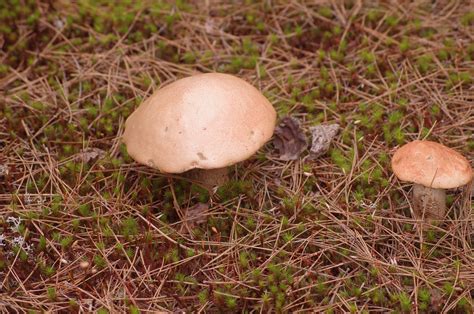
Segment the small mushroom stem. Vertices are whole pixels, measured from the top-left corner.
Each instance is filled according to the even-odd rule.
[[[416,218],[420,218],[424,217],[424,221],[430,222],[433,220],[437,220],[441,219],[445,216],[446,210],[446,194],[444,189],[435,189],[418,184],[415,184],[413,188],[413,205]]]
[[[206,187],[210,189],[216,186],[219,186],[229,181],[229,171],[227,167],[222,168],[210,169],[193,169],[187,173],[187,177],[193,180],[197,181]]]

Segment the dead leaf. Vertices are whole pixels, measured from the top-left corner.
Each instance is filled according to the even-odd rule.
[[[180,228],[180,232],[191,231],[196,225],[201,224],[207,221],[207,213],[209,209],[209,205],[204,203],[199,203],[183,211],[184,215],[182,223]]]
[[[82,162],[86,163],[92,160],[98,158],[103,158],[101,157],[105,156],[105,151],[101,149],[97,148],[89,148],[82,150],[78,155],[78,160],[79,158]]]
[[[300,122],[295,118],[288,116],[281,120],[280,124],[276,127],[275,132],[274,146],[279,152],[280,156],[279,158],[283,160],[296,160],[306,148],[308,144],[305,133],[300,126]]]
[[[431,297],[431,305],[432,309],[436,312],[441,312],[442,309],[444,304],[443,301],[443,294],[437,289],[430,289]]]
[[[9,172],[9,171],[8,167],[5,165],[0,165],[0,176],[7,176]]]
[[[328,150],[332,141],[337,134],[340,128],[339,124],[331,124],[327,125],[320,125],[309,128],[312,135],[312,145],[310,149],[310,159],[315,159],[326,153]]]
[[[65,21],[61,19],[57,18],[53,20],[53,24],[58,31],[61,31],[66,25]]]

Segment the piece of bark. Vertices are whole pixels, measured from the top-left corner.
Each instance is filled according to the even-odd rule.
[[[331,124],[327,125],[320,125],[309,128],[312,135],[312,146],[311,144],[309,159],[315,159],[326,153],[328,150],[332,141],[339,131],[340,127],[338,124]]]

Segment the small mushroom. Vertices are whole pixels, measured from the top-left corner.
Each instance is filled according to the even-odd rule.
[[[158,90],[141,104],[127,119],[123,136],[129,155],[138,162],[160,170],[165,173],[183,173],[192,170],[190,176],[208,187],[219,185],[228,180],[227,167],[250,157],[272,137],[276,122],[276,111],[268,100],[254,87],[243,80],[229,74],[207,73],[192,76],[178,80]]]
[[[423,217],[428,222],[441,219],[445,216],[446,210],[446,189],[456,188],[467,184],[473,179],[473,172],[468,160],[456,151],[441,144],[429,141],[416,140],[403,146],[396,151],[391,161],[393,171],[400,180],[414,183],[413,192],[413,206],[415,215],[419,218]]]

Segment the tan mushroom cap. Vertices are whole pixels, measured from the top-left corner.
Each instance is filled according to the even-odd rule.
[[[428,187],[439,189],[446,189],[455,188],[466,184],[472,180],[473,172],[468,160],[456,151],[441,144],[429,141],[424,141],[416,140],[403,146],[396,151],[392,159],[392,168],[395,174],[400,180],[407,181],[422,185]]]
[[[271,138],[276,124],[276,111],[268,100],[254,87],[243,80],[229,74],[207,73],[181,79],[158,90],[141,104],[126,120],[123,140],[131,157],[137,161],[168,173],[180,173],[194,168],[212,169],[225,167],[247,159]]]

